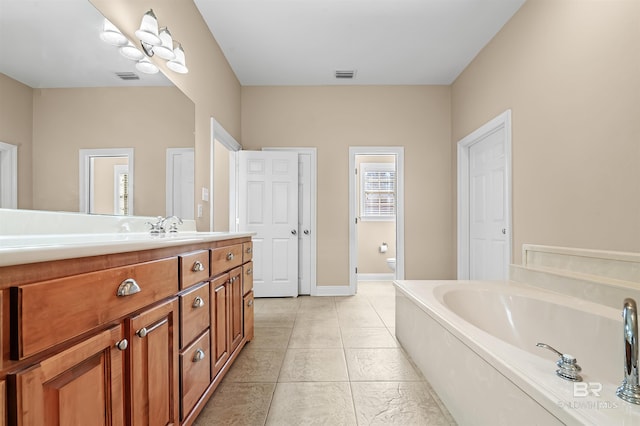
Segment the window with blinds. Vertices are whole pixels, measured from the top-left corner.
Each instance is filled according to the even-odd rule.
[[[394,220],[396,212],[396,176],[395,165],[392,163],[361,163],[360,168],[361,175],[360,184],[360,216],[362,220]]]

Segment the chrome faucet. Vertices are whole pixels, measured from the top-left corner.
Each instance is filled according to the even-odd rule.
[[[576,382],[582,381],[582,377],[578,374],[582,371],[581,367],[578,365],[575,357],[569,354],[564,354],[545,343],[537,343],[537,347],[548,349],[556,354],[561,358],[556,363],[558,370],[556,370],[556,374],[563,379]]]
[[[640,404],[640,391],[638,361],[638,331],[637,306],[635,301],[630,298],[625,298],[622,312],[623,320],[624,366],[624,378],[622,384],[617,390],[616,395],[626,401],[635,404]]]
[[[177,224],[183,224],[183,220],[176,216],[164,217],[158,216],[155,223],[153,222],[146,222],[147,225],[150,225],[150,233],[153,235],[163,234],[167,232],[166,226],[168,222],[170,224],[168,232],[173,233],[178,232]]]

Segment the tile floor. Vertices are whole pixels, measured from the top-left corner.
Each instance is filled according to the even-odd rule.
[[[395,294],[391,282],[365,282],[359,284],[358,295],[351,297],[307,297],[255,300],[255,339],[247,344],[195,423],[199,426],[212,425],[417,425],[451,425],[455,423],[426,381],[395,340]]]

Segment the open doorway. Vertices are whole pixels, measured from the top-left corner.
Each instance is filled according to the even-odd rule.
[[[350,198],[349,203],[350,219],[350,289],[352,294],[357,293],[357,281],[400,279],[404,279],[404,225],[403,218],[404,186],[403,179],[404,149],[400,147],[350,147]]]

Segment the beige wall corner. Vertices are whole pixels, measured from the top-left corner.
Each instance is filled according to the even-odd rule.
[[[32,209],[32,143],[33,133],[32,129],[33,113],[33,89],[5,75],[0,73],[0,142],[18,146],[18,208],[25,209]]]
[[[304,147],[317,147],[318,177],[318,254],[317,279],[318,285],[349,285],[348,178],[349,146],[405,146],[405,225],[407,230],[405,238],[405,267],[407,279],[453,278],[454,270],[451,255],[453,217],[450,184],[451,179],[450,88],[443,86],[326,86],[322,87],[242,87],[242,139],[245,150],[281,146]]]
[[[640,25],[640,2],[632,0],[594,1],[560,0],[536,0],[527,2],[482,51],[452,85],[452,126],[453,180],[455,184],[455,142],[507,109],[512,109],[513,183],[513,262],[520,263],[522,243],[632,251],[640,251],[640,129]]]

